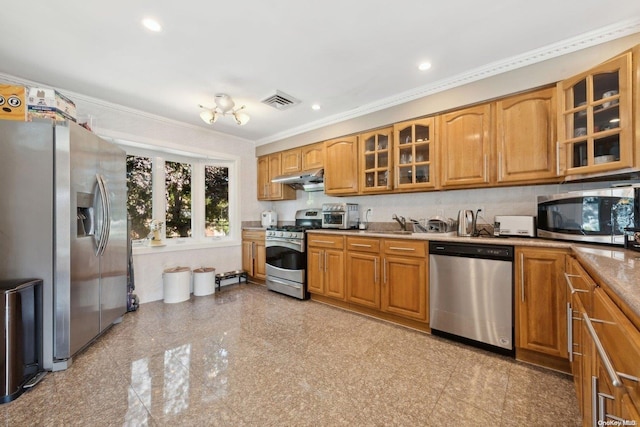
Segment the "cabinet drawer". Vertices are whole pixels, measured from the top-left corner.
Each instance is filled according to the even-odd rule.
[[[591,318],[595,330],[615,370],[620,377],[623,385],[630,395],[632,399],[637,405],[640,401],[640,384],[637,380],[640,376],[640,331],[633,325],[613,302],[601,287],[594,290],[593,301],[593,312]],[[627,378],[628,376],[635,377],[636,381]]]
[[[344,245],[344,236],[340,235],[336,235],[318,234],[308,233],[307,238],[308,246],[311,247],[330,248],[339,249],[343,249]]]
[[[264,240],[265,238],[265,231],[261,230],[242,230],[242,239],[245,240]]]
[[[365,252],[378,253],[380,252],[380,240],[375,238],[349,237],[347,237],[347,249],[353,251]]]
[[[389,254],[406,256],[425,257],[427,252],[426,247],[426,242],[422,241],[404,240],[387,240],[385,239],[383,244],[384,252],[385,254]]]

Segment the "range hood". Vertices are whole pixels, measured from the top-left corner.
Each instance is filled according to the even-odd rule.
[[[282,175],[276,177],[271,180],[272,183],[286,184],[296,189],[301,189],[305,191],[323,191],[324,189],[323,177],[324,169],[315,169],[317,170],[306,171],[294,174]]]

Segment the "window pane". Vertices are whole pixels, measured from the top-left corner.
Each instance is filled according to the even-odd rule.
[[[192,235],[191,224],[191,165],[187,163],[173,162],[167,161],[165,164],[165,187],[166,209],[166,238],[190,237]]]
[[[220,236],[225,236],[229,234],[229,192],[228,188],[229,172],[227,167],[209,166],[205,166],[205,237]]]
[[[150,231],[148,225],[152,218],[152,161],[150,157],[146,157],[127,155],[127,209],[131,224],[129,232],[131,239],[141,239],[146,238]]]

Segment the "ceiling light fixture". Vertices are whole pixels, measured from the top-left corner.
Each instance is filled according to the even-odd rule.
[[[316,111],[321,109],[321,106],[318,104],[313,104],[311,107],[312,109]]]
[[[250,116],[242,111],[245,107],[244,105],[234,110],[235,103],[229,95],[225,94],[216,94],[214,100],[216,106],[212,108],[199,105],[199,107],[205,109],[200,114],[201,119],[208,124],[212,124],[216,122],[220,116],[232,115],[238,125],[245,125],[250,120]]]
[[[142,23],[145,27],[151,31],[155,32],[159,32],[162,30],[162,26],[155,20],[151,18],[146,18],[144,19],[143,19]]]
[[[418,67],[420,71],[425,71],[431,68],[431,63],[427,62],[422,62],[424,63],[420,63]]]

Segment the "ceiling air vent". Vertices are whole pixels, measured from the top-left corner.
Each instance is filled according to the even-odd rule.
[[[301,101],[289,95],[278,90],[276,90],[275,94],[269,96],[261,101],[263,103],[279,110],[285,110],[294,106],[300,103]]]

